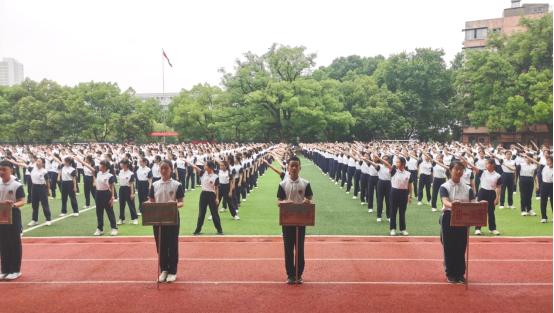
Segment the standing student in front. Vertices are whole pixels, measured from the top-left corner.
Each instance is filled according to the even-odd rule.
[[[432,201],[431,199],[432,212],[437,212],[437,204],[440,186],[447,180],[448,171],[448,167],[443,163],[443,155],[438,154],[436,160],[432,162],[432,167],[433,165],[432,171],[433,175],[432,176]]]
[[[378,180],[376,188],[377,208],[377,218],[376,220],[379,224],[382,220],[383,202],[385,202],[385,213],[387,218],[390,222],[390,202],[391,180],[390,171],[382,164],[377,163],[372,161],[368,159],[364,159],[368,162],[375,167],[378,176]],[[384,161],[389,162],[390,159],[389,156],[385,155],[381,158],[376,155],[377,162],[382,162]]]
[[[175,281],[177,277],[178,253],[179,235],[180,221],[179,214],[177,214],[178,225],[153,226],[153,230],[155,238],[157,250],[160,260],[160,271],[159,282],[165,282],[170,283]],[[149,193],[149,201],[162,203],[177,202],[177,208],[183,207],[183,201],[185,194],[182,184],[172,178],[173,167],[171,161],[165,160],[160,162],[160,171],[161,179],[153,183]],[[161,233],[161,238],[158,239],[159,233]],[[159,240],[160,246],[157,245]]]
[[[546,165],[542,168],[541,173],[541,177],[540,194],[541,198],[540,202],[541,206],[541,223],[547,223],[547,208],[548,200],[550,200],[551,209],[552,211],[553,193],[553,157],[549,155],[545,157]]]
[[[142,215],[143,203],[148,200],[148,193],[151,187],[152,183],[152,172],[148,164],[148,159],[144,157],[140,159],[138,168],[137,168],[135,173],[137,180],[137,190],[139,201],[139,211],[136,215]]]
[[[95,198],[96,191],[95,186],[95,171],[91,171],[88,167],[83,166],[83,180],[85,200],[85,208],[90,208],[91,202],[91,197]],[[91,155],[87,155],[85,159],[88,164],[93,168],[95,167],[94,159]],[[83,163],[79,162],[81,165]]]
[[[96,204],[97,228],[94,234],[96,237],[104,234],[103,228],[104,224],[104,212],[105,210],[111,227],[111,231],[110,235],[115,236],[119,233],[118,232],[113,206],[115,194],[115,176],[109,172],[110,164],[107,160],[100,161],[98,173],[96,175],[96,199],[95,197]],[[81,160],[79,160],[82,164],[90,170],[95,171],[93,167],[87,163]]]
[[[498,205],[500,196],[501,175],[496,172],[496,164],[494,159],[488,158],[486,163],[486,170],[482,173],[481,178],[481,184],[480,188],[478,192],[478,201],[487,201],[488,205],[488,227],[492,234],[496,235],[500,235],[500,232],[496,229],[495,212],[495,206]],[[475,235],[481,235],[481,227],[475,227]]]
[[[125,211],[126,203],[129,207],[132,223],[132,224],[137,225],[138,223],[138,216],[136,212],[135,203],[135,184],[134,186],[135,178],[135,174],[129,169],[130,163],[128,159],[123,159],[119,164],[120,170],[118,176],[119,186],[120,184],[119,193],[119,198],[120,214],[119,219],[117,223],[118,225],[125,224]]]
[[[218,235],[223,235],[223,231],[221,225],[217,207],[219,203],[218,197],[219,187],[219,180],[218,175],[214,173],[215,165],[213,161],[204,162],[204,170],[201,169],[195,165],[192,166],[199,172],[202,191],[200,195],[199,204],[199,211],[197,225],[193,235],[199,235],[201,232],[208,206]]]
[[[287,284],[303,284],[302,275],[305,267],[304,252],[305,230],[305,226],[298,226],[299,234],[298,243],[296,240],[296,226],[282,226],[283,239],[285,254],[285,264],[287,276]],[[287,161],[287,169],[288,175],[279,185],[276,198],[280,201],[291,201],[297,203],[310,203],[313,194],[309,181],[299,177],[301,167],[300,158],[293,156]],[[294,248],[296,244],[298,247],[298,280],[295,279],[296,269],[294,265]]]
[[[532,201],[534,186],[534,182],[536,174],[537,169],[537,165],[530,160],[532,155],[528,156],[524,156],[517,167],[517,172],[519,172],[519,182],[521,197],[520,195],[521,205],[521,215],[525,216],[529,215],[534,216],[537,214],[532,210]]]
[[[222,161],[220,164],[218,173],[219,183],[219,189],[218,198],[219,202],[222,202],[222,207],[219,212],[222,212],[228,207],[230,211],[231,215],[234,220],[240,220],[239,216],[236,212],[236,208],[234,207],[234,203],[232,203],[231,198],[232,193],[230,188],[232,179],[229,169],[229,163],[226,161]]]
[[[457,202],[467,202],[474,201],[475,196],[472,188],[462,182],[461,178],[466,167],[464,164],[458,161],[453,161],[450,165],[451,179],[440,186],[440,195],[442,200],[443,206],[440,220],[441,230],[440,234],[443,247],[445,272],[449,283],[456,283],[461,284],[465,283],[465,253],[467,245],[467,237],[468,227],[456,227],[450,226],[452,205]]]
[[[12,164],[6,160],[0,161],[0,202],[7,204],[11,206],[12,224],[0,225],[0,251],[1,267],[0,280],[15,280],[21,276],[21,263],[22,255],[21,232],[22,224],[20,208],[25,205],[26,201],[23,187],[12,175]]]
[[[62,205],[61,212],[60,216],[65,216],[67,213],[67,201],[69,197],[73,212],[72,216],[76,217],[79,216],[79,212],[77,200],[76,196],[77,184],[77,174],[76,170],[73,166],[73,159],[69,157],[66,157],[63,162],[63,166],[60,171],[60,175],[58,178],[61,182]]]
[[[501,178],[502,184],[501,188],[500,203],[500,209],[504,209],[505,198],[507,189],[508,207],[512,209],[516,207],[513,206],[514,179],[516,170],[516,166],[515,162],[512,157],[512,151],[507,150],[503,159],[498,159],[500,163],[502,171]]]
[[[418,191],[418,201],[417,205],[422,205],[423,193],[424,188],[426,192],[427,202],[431,201],[431,192],[430,190],[432,178],[432,172],[433,166],[431,162],[432,158],[428,154],[424,154],[423,159],[418,161],[419,163],[418,170],[419,174]]]
[[[393,166],[388,162],[382,159],[380,160],[390,172],[391,180],[390,203],[390,236],[396,236],[396,215],[399,214],[399,227],[402,235],[407,236],[408,234],[406,229],[405,214],[408,202],[411,202],[412,195],[411,192],[411,173],[406,168],[406,159],[403,157],[397,157],[395,166]]]

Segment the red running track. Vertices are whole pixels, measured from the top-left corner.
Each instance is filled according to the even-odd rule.
[[[470,249],[470,287],[467,292],[464,286],[446,284],[442,262],[442,249],[438,238],[406,237],[307,237],[306,254],[305,284],[301,286],[286,286],[282,242],[279,237],[182,237],[180,241],[180,259],[177,283],[171,285],[163,284],[158,291],[155,284],[157,259],[153,239],[142,237],[102,238],[24,238],[23,276],[17,281],[0,283],[0,312],[197,312],[507,312],[552,312],[552,238],[472,238]]]

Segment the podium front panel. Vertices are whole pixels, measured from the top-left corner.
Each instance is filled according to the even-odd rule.
[[[452,204],[452,213],[451,217],[450,226],[457,227],[482,226],[487,226],[487,218],[488,214],[486,202],[457,202]]]
[[[176,225],[178,222],[178,215],[177,206],[176,202],[162,203],[151,203],[147,202],[143,204],[142,221],[142,226],[168,225]]]
[[[4,225],[7,224],[12,224],[12,220],[13,214],[12,209],[12,205],[5,203],[0,203],[0,224]]]
[[[279,224],[282,226],[315,226],[315,203],[304,204],[306,203],[280,202],[279,205],[280,214],[279,215]]]

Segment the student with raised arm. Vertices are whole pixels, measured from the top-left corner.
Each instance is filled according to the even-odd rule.
[[[113,208],[113,205],[115,193],[115,176],[109,172],[110,164],[108,160],[102,160],[99,165],[99,170],[96,174],[96,195],[95,200],[96,204],[97,226],[94,236],[100,236],[104,234],[103,228],[104,224],[104,212],[105,210],[110,223],[111,231],[110,235],[115,236],[118,234],[118,230],[115,216]],[[76,159],[82,163],[84,167],[89,169],[92,173],[97,170],[85,161],[76,157]]]
[[[12,164],[5,159],[0,162],[0,203],[6,204],[11,206],[12,224],[0,225],[0,251],[1,267],[0,280],[15,280],[21,276],[21,263],[22,255],[21,232],[22,225],[20,208],[24,206],[26,202],[24,190],[22,184],[18,182],[12,174]]]
[[[208,206],[218,235],[223,235],[220,219],[217,208],[219,201],[218,192],[219,194],[219,180],[218,175],[214,173],[215,165],[213,161],[204,162],[204,169],[201,169],[193,164],[193,166],[197,171],[200,178],[200,182],[202,190],[199,201],[199,211],[197,225],[193,235],[200,235]]]
[[[303,284],[302,276],[305,265],[304,252],[305,230],[305,226],[298,226],[299,235],[297,243],[296,238],[296,226],[282,226],[282,230],[285,254],[285,265],[287,276],[287,284]],[[297,203],[310,203],[313,193],[309,182],[299,176],[301,165],[300,159],[295,156],[291,156],[287,163],[287,168],[288,176],[280,182],[277,193],[277,197],[278,201],[291,201]],[[298,280],[296,280],[296,269],[294,265],[294,251],[295,245],[298,246]]]
[[[441,231],[441,242],[443,246],[445,272],[449,283],[456,283],[461,284],[465,283],[465,253],[467,245],[467,237],[468,227],[454,227],[450,226],[452,205],[457,202],[467,202],[474,201],[475,197],[473,190],[466,184],[460,180],[466,167],[462,162],[453,160],[450,165],[451,178],[440,187],[440,194],[443,205],[440,219]]]
[[[399,226],[401,234],[405,236],[408,235],[406,228],[405,214],[407,205],[411,200],[412,196],[411,191],[411,173],[406,168],[406,159],[403,157],[397,157],[395,166],[393,166],[387,161],[380,158],[385,167],[390,171],[391,180],[390,205],[390,236],[396,236],[396,215],[399,214]]]
[[[516,170],[516,166],[515,162],[512,157],[512,153],[510,150],[506,150],[504,154],[504,158],[501,159],[497,157],[502,169],[501,180],[502,182],[500,198],[500,209],[503,209],[504,207],[506,192],[507,190],[508,207],[512,209],[516,207],[513,206],[514,179]]]
[[[373,166],[374,166],[377,172],[378,179],[376,188],[377,210],[377,217],[376,221],[379,223],[382,222],[383,202],[385,203],[385,214],[388,220],[390,220],[390,200],[391,182],[391,178],[390,171],[382,164],[376,163],[378,162],[383,162],[383,160],[389,161],[389,157],[385,155],[381,159],[377,154],[373,154],[377,162],[374,162],[366,158],[365,160]]]
[[[177,215],[177,225],[152,226],[155,238],[157,251],[160,259],[160,271],[159,282],[165,282],[170,283],[175,281],[177,277],[177,268],[179,256],[178,251],[180,220],[178,212]],[[182,208],[185,194],[182,184],[172,178],[173,170],[173,166],[170,160],[159,161],[160,179],[153,183],[149,192],[149,202],[157,202],[161,203],[176,202],[177,208]],[[161,233],[161,238],[158,239],[159,233]],[[160,241],[160,246],[157,245]]]
[[[443,162],[443,154],[438,154],[436,158],[432,163],[432,189],[431,208],[432,212],[437,212],[437,205],[439,190],[440,186],[447,180],[448,172],[448,167]]]
[[[495,210],[495,206],[498,205],[500,196],[501,175],[496,172],[496,164],[494,158],[488,158],[486,164],[486,169],[481,176],[481,185],[477,196],[479,201],[487,201],[488,205],[488,227],[492,234],[496,235],[500,235],[500,232],[496,229]],[[475,235],[481,235],[481,227],[477,226],[475,229]]]
[[[31,189],[32,219],[27,225],[30,226],[34,226],[38,225],[39,203],[41,204],[46,221],[45,225],[50,226],[51,224],[51,214],[48,201],[48,196],[50,193],[48,172],[44,167],[44,159],[40,158],[36,158],[34,166],[26,165],[23,163],[18,163],[10,159],[5,159],[12,163],[28,169],[30,170]]]

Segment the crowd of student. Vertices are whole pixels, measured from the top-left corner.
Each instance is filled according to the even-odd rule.
[[[532,206],[533,191],[540,201],[541,223],[548,222],[547,210],[548,200],[552,210],[552,151],[546,145],[540,148],[533,143],[526,145],[517,144],[507,147],[478,144],[466,145],[456,142],[445,144],[427,143],[356,142],[352,143],[331,143],[301,144],[304,155],[313,160],[328,177],[354,199],[360,199],[362,205],[367,205],[368,213],[373,213],[376,207],[376,222],[382,222],[383,210],[390,225],[390,235],[396,235],[397,229],[396,215],[399,215],[399,229],[401,234],[408,235],[405,217],[408,202],[414,197],[419,205],[423,205],[424,195],[433,212],[439,211],[438,200],[442,201],[441,189],[450,177],[450,166],[457,160],[464,165],[461,181],[469,187],[478,200],[488,202],[488,226],[492,234],[499,235],[495,217],[495,207],[515,209],[513,195],[519,187],[521,201],[519,206],[522,216],[536,216]],[[481,228],[476,228],[475,235],[481,235]]]
[[[280,146],[267,144],[215,144],[205,143],[166,145],[160,144],[138,145],[109,144],[37,145],[0,146],[0,159],[10,162],[13,169],[14,176],[26,186],[27,196],[26,201],[32,206],[32,218],[27,225],[34,226],[39,225],[39,208],[42,208],[46,226],[51,225],[52,217],[58,208],[51,208],[48,200],[61,196],[61,207],[58,215],[62,217],[68,214],[68,199],[71,207],[73,217],[78,217],[80,209],[90,209],[94,201],[97,217],[97,228],[93,235],[99,236],[104,234],[104,212],[109,220],[112,235],[118,235],[118,225],[125,224],[130,214],[130,224],[137,224],[143,208],[143,203],[149,200],[149,194],[154,183],[162,178],[161,167],[165,161],[171,166],[171,178],[182,186],[183,191],[201,188],[198,223],[195,234],[200,235],[207,208],[218,233],[223,234],[219,213],[229,212],[233,220],[239,220],[239,208],[253,189],[257,187],[257,180],[274,158],[269,152]],[[80,192],[84,193],[85,203],[79,203],[77,196]],[[113,204],[118,204],[119,212],[117,220]],[[80,191],[81,180],[83,184]]]

